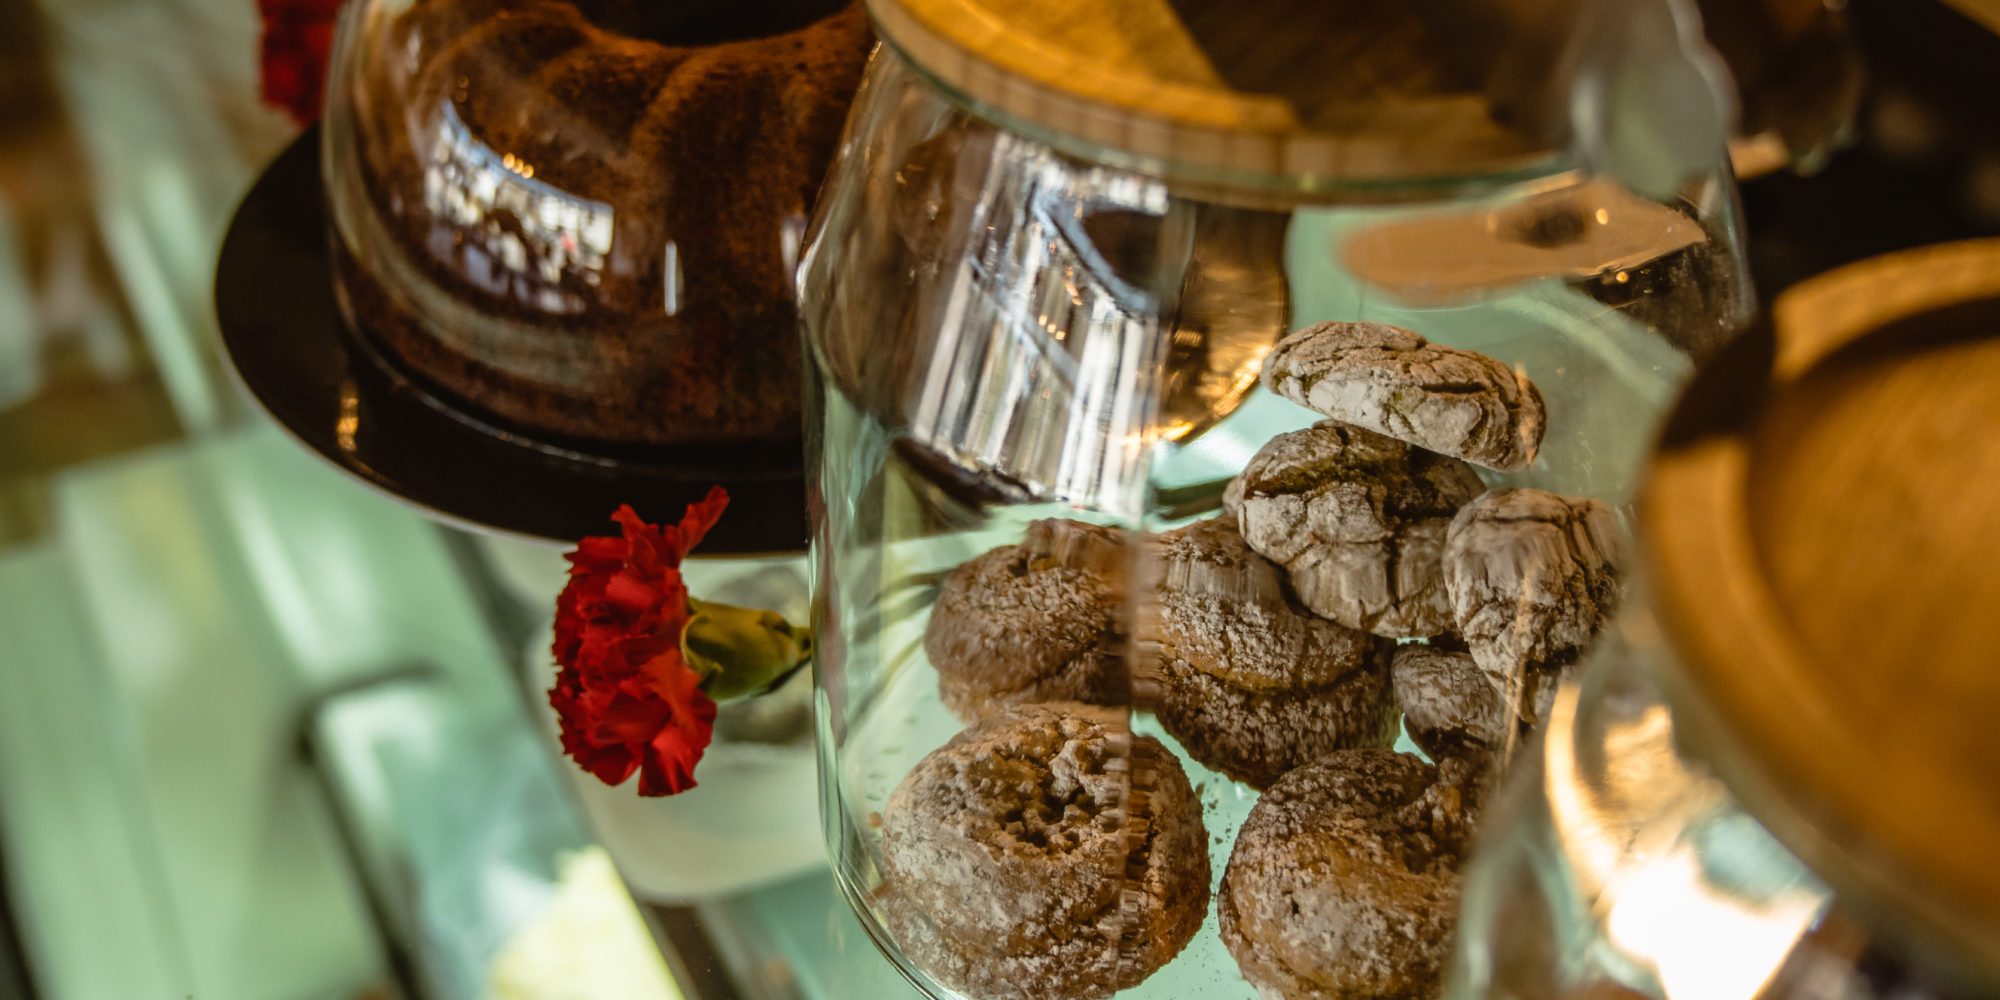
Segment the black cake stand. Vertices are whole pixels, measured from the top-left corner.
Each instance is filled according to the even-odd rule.
[[[224,241],[216,274],[215,305],[225,352],[248,393],[303,446],[364,483],[439,519],[468,528],[566,544],[584,536],[614,533],[609,515],[620,503],[629,503],[647,520],[672,521],[716,484],[730,492],[731,507],[702,544],[703,555],[798,552],[807,538],[802,451],[798,446],[699,446],[604,452],[544,440],[487,424],[425,390],[348,330],[334,297],[317,127],[304,133],[272,163],[239,206]]]

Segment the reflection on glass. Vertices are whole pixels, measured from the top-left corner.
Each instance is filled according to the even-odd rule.
[[[1710,238],[1696,219],[1662,204],[1639,198],[1611,184],[1597,181],[1558,188],[1524,201],[1481,209],[1392,219],[1356,231],[1339,251],[1358,277],[1407,300],[1442,302],[1482,298],[1520,282],[1542,280],[1579,281],[1646,267]]]
[[[1606,724],[1601,740],[1606,750],[1594,776],[1586,777],[1577,755],[1564,750],[1576,741],[1577,689],[1568,687],[1559,697],[1548,735],[1545,791],[1555,835],[1583,897],[1603,922],[1612,957],[1657,984],[1667,1000],[1747,1000],[1758,995],[1827,907],[1828,893],[1759,826],[1734,808],[1725,789],[1714,778],[1687,770],[1673,750],[1673,725],[1664,704]]]
[[[355,454],[357,449],[357,435],[360,423],[358,387],[352,378],[344,378],[339,388],[339,411],[335,427],[336,446],[342,451],[349,454]]]
[[[970,122],[918,144],[883,204],[862,210],[882,212],[924,276],[911,309],[891,323],[908,342],[893,348],[879,339],[881,298],[841,303],[855,337],[824,345],[830,367],[853,396],[888,395],[883,406],[908,424],[908,442],[979,481],[983,490],[1020,498],[1057,498],[1136,514],[1148,449],[1205,428],[1235,410],[1256,383],[1258,366],[1289,318],[1288,285],[1282,265],[1288,217],[1282,212],[1223,210],[1171,195],[1166,183],[1127,171],[1077,163],[1031,141]],[[882,255],[879,243],[849,255],[848,266]],[[802,271],[829,266],[808,253]]]
[[[483,291],[554,315],[583,312],[593,300],[612,241],[615,213],[611,205],[577,196],[533,179],[535,167],[509,154],[498,153],[473,135],[449,100],[440,106],[435,140],[430,147],[423,178],[424,202],[433,223],[424,246],[438,261]]]

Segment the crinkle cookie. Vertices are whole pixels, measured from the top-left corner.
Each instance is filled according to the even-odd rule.
[[[1124,631],[1121,626],[1125,539],[1119,530],[1061,518],[1030,523],[1022,543],[995,548],[955,568],[943,581],[926,629],[923,648],[939,674],[941,699],[959,718],[970,719],[993,707],[1010,703],[1052,701],[1110,702],[1123,699],[1124,681],[1118,670]]]
[[[1312,615],[1292,597],[1280,570],[1246,545],[1229,519],[1216,517],[1155,537],[1147,554],[1155,580],[1153,626],[1144,630],[1151,661],[1160,667],[1156,715],[1196,761],[1259,788],[1289,769],[1338,748],[1388,745],[1395,738],[1396,714],[1387,687],[1387,642]]]
[[[1021,705],[992,712],[920,761],[891,794],[883,814],[885,885],[881,899],[889,930],[908,954],[934,977],[975,997],[1035,1000],[1102,997],[1137,984],[1175,956],[1194,935],[1206,912],[1209,889],[1207,842],[1198,802],[1180,765],[1158,741],[1129,734],[1113,711],[1076,705]]]
[[[1431,636],[1449,630],[1453,620],[1442,577],[1441,558],[1446,530],[1454,514],[1485,487],[1463,461],[1429,453],[1369,430],[1329,421],[1275,437],[1262,448],[1238,478],[1242,486],[1237,508],[1241,534],[1252,549],[1285,566],[1299,598],[1311,611],[1348,627],[1394,637]]]
[[[1455,926],[1459,887],[1457,868],[1470,839],[1477,808],[1477,768],[1452,758],[1434,767],[1414,755],[1379,749],[1341,750],[1283,776],[1257,802],[1237,837],[1222,883],[1217,905],[1222,938],[1243,973],[1264,997],[1282,1000],[1337,998],[1431,998],[1440,994],[1442,970]]]
[[[1485,493],[1459,511],[1447,533],[1444,559],[1445,577],[1457,628],[1480,667],[1495,678],[1521,677],[1530,694],[1524,703],[1537,704],[1553,693],[1553,677],[1579,660],[1614,612],[1620,591],[1619,573],[1624,551],[1622,533],[1611,510],[1599,500],[1563,496],[1534,489],[1503,489]]]
[[[1236,687],[1182,663],[1166,661],[1164,691],[1154,710],[1162,726],[1201,764],[1258,789],[1267,787],[1287,772],[1333,749],[1385,746],[1395,743],[1398,719],[1385,671],[1380,665],[1355,672],[1328,685],[1291,692],[1262,692]]]
[[[1431,343],[1415,332],[1382,323],[1328,321],[1294,332],[1279,342],[1264,361],[1262,384],[1277,394],[1340,421],[1367,428],[1430,451],[1498,470],[1519,470],[1532,462],[1544,433],[1545,409],[1540,393],[1524,375],[1486,355]]]
[[[1434,759],[1453,754],[1484,751],[1498,747],[1506,730],[1506,692],[1502,681],[1484,672],[1466,651],[1441,644],[1413,644],[1400,645],[1393,654],[1391,673],[1393,693],[1403,715],[1404,727],[1413,741]]]

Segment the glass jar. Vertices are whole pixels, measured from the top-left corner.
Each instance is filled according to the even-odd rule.
[[[668,8],[615,0],[369,0],[348,4],[341,18],[324,128],[324,159],[340,303],[360,343],[453,413],[507,436],[586,454],[693,444],[767,445],[796,454],[800,369],[790,277],[798,241],[873,41],[858,3],[823,0],[677,3]]]
[[[1777,301],[1775,351],[1743,351],[1703,373],[1677,411],[1638,507],[1645,578],[1579,685],[1558,694],[1543,745],[1521,759],[1502,804],[1488,814],[1469,874],[1450,997],[1836,998],[1843,1000],[1993,996],[2000,987],[2000,890],[1990,852],[2000,840],[2000,777],[1989,739],[2000,631],[1984,611],[2000,592],[1984,540],[2000,536],[2000,507],[1989,488],[2000,456],[1986,441],[2000,350],[2000,245],[1990,241],[1914,251],[1862,263],[1798,286]]]
[[[1715,64],[1677,3],[1580,4],[1549,22],[1346,2],[1303,7],[1284,28],[1199,5],[1068,5],[1059,13],[1005,0],[884,0],[869,7],[885,43],[870,66],[802,254],[822,810],[837,878],[877,943],[931,997],[1283,995],[1300,975],[1352,976],[1385,996],[1436,992],[1475,777],[1521,726],[1412,728],[1441,764],[1394,751],[1401,712],[1390,678],[1400,649],[1433,652],[1526,726],[1607,608],[1619,523],[1657,419],[1697,361],[1729,341],[1749,314]],[[1287,807],[1397,810],[1418,903],[1378,940],[1325,956],[1262,919],[1296,869],[1323,922],[1339,919],[1334,855],[1286,854]],[[1471,584],[1461,617],[1443,584],[1454,519],[1468,521],[1458,561],[1504,563],[1512,502],[1591,546],[1563,635],[1515,648],[1493,619],[1500,592]],[[1343,767],[1391,790],[1367,802],[1342,802]],[[1538,64],[1570,53],[1559,87]],[[1473,659],[1522,659],[1500,675]]]

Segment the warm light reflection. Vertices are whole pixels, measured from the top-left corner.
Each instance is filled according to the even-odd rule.
[[[1545,749],[1546,795],[1555,834],[1583,895],[1600,916],[1616,952],[1650,971],[1669,1000],[1751,1000],[1771,980],[1821,913],[1828,897],[1803,871],[1771,873],[1769,863],[1752,863],[1776,884],[1758,892],[1718,883],[1718,872],[1743,859],[1788,857],[1769,835],[1735,809],[1724,788],[1712,778],[1688,771],[1674,750],[1672,720],[1666,706],[1654,704],[1634,718],[1604,725],[1602,775],[1585,776],[1575,753],[1578,719],[1578,689],[1565,685],[1552,709]]]
[[[343,379],[338,391],[339,411],[334,428],[336,445],[344,454],[354,454],[357,449],[357,434],[360,423],[359,412],[358,389],[353,379]]]
[[[667,316],[676,316],[681,312],[684,278],[679,259],[677,240],[669,239],[664,244],[662,254],[663,310]]]
[[[1752,1000],[1772,978],[1822,910],[1818,896],[1804,891],[1786,892],[1760,905],[1711,886],[1693,849],[1684,843],[1679,850],[1636,867],[1620,878],[1606,921],[1607,933],[1620,950],[1651,965],[1668,1000]]]
[[[1336,247],[1340,261],[1362,282],[1409,302],[1428,305],[1507,293],[1522,283],[1551,279],[1570,281],[1617,274],[1620,282],[1630,282],[1629,273],[1710,242],[1710,236],[1700,223],[1671,206],[1652,202],[1604,181],[1592,181],[1494,207],[1436,213],[1396,213],[1352,230]]]
[[[498,153],[472,134],[449,101],[441,109],[424,176],[425,208],[438,223],[429,236],[426,249],[460,276],[496,296],[510,298],[544,312],[564,314],[582,312],[594,300],[614,234],[614,211],[609,204],[579,197],[534,179],[535,167],[511,153]]]

